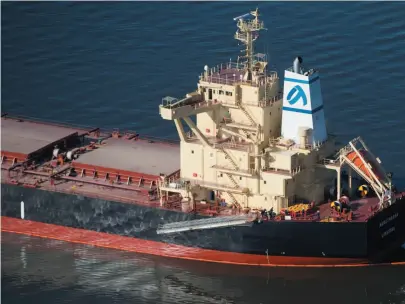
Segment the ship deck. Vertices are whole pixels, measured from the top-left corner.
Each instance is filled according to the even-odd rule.
[[[167,142],[147,139],[140,137],[112,137],[112,133],[106,131],[100,132],[98,128],[78,128],[28,121],[19,121],[15,119],[2,117],[3,132],[2,136],[2,167],[1,173],[2,183],[18,185],[26,187],[71,194],[78,194],[89,197],[126,203],[146,205],[152,207],[181,211],[182,210],[179,198],[175,197],[162,207],[156,196],[157,183],[162,173],[175,179],[179,174],[179,165],[180,154],[179,145]],[[78,147],[76,143],[80,143],[81,152],[73,162],[56,165],[56,160],[51,160],[53,145],[66,139],[70,139],[68,150]],[[372,209],[379,203],[375,197],[352,202],[353,216],[352,221],[364,222],[373,214]],[[219,208],[218,205],[207,203],[196,203],[197,213],[206,214],[230,215],[231,209],[226,207]],[[35,165],[24,165],[25,159],[36,156],[33,152],[46,154],[50,158]],[[323,221],[333,215],[328,204],[320,205],[320,216]],[[11,161],[9,154],[24,154],[26,158]],[[76,174],[65,175],[65,171],[75,168]],[[20,146],[17,142],[30,137],[32,138]],[[293,219],[312,221],[316,220],[309,217]],[[51,148],[50,152],[44,148]],[[237,210],[232,210],[233,215]]]
[[[1,149],[2,163],[2,181],[29,187],[34,187],[52,191],[81,193],[108,199],[121,200],[126,202],[145,201],[152,204],[149,199],[150,192],[155,190],[161,174],[170,176],[178,174],[180,167],[180,148],[178,144],[166,141],[157,141],[151,138],[136,136],[136,132],[127,132],[122,135],[113,131],[103,131],[98,128],[82,128],[39,122],[23,118],[16,118],[3,115],[1,119],[2,131],[2,145]],[[70,162],[65,158],[64,163],[60,163],[58,159],[51,159],[53,150],[56,143],[63,152],[78,150],[76,159]],[[74,174],[65,175],[72,169]]]
[[[53,125],[46,125],[32,121],[28,121],[21,119],[10,119],[6,117],[1,117],[1,145],[2,155],[6,152],[8,152],[10,156],[14,156],[23,159],[28,159],[34,154],[49,147],[53,148],[57,144],[74,137],[82,136],[85,132],[84,130]]]
[[[180,147],[176,145],[170,145],[163,143],[145,140],[127,140],[115,138],[109,138],[104,140],[104,144],[93,150],[80,155],[78,159],[74,161],[74,166],[82,167],[83,165],[89,168],[96,167],[102,167],[108,170],[136,172],[148,176],[158,176],[161,174],[169,175],[179,170],[180,166]]]

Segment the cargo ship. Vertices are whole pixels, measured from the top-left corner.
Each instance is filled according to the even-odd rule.
[[[379,158],[374,156],[360,136],[341,146],[326,130],[319,72],[314,69],[306,69],[301,57],[296,57],[291,68],[284,70],[284,84],[281,88],[278,73],[269,69],[266,54],[254,53],[254,44],[264,26],[257,10],[233,19],[238,24],[234,38],[245,46],[243,55],[232,61],[212,67],[205,65],[195,91],[187,94],[184,98],[164,97],[159,107],[159,113],[163,119],[175,122],[180,141],[172,142],[144,136],[134,131],[110,130],[67,125],[2,114],[1,164],[2,184],[2,231],[11,232],[167,257],[222,263],[268,266],[362,266],[383,262],[405,242],[405,193],[396,190],[392,182],[392,174],[385,171]]]

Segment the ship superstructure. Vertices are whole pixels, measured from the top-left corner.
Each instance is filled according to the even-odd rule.
[[[323,199],[325,187],[333,173],[317,165],[319,161],[335,151],[334,138],[327,135],[323,112],[323,105],[318,72],[312,70],[306,71],[301,67],[302,59],[297,57],[293,67],[285,71],[283,95],[277,72],[268,70],[267,55],[254,53],[254,44],[264,26],[257,10],[236,18],[238,29],[234,37],[245,45],[245,55],[238,58],[236,63],[231,62],[212,67],[205,66],[199,81],[197,91],[189,94],[182,101],[167,96],[160,107],[160,113],[163,118],[174,121],[181,140],[181,179],[176,181],[168,181],[160,187],[160,191],[177,192],[187,199],[208,200],[220,197],[229,203],[243,208],[264,209],[272,209],[277,212],[298,198],[317,201]],[[184,130],[182,120],[192,131],[187,134]],[[196,115],[196,125],[190,118]]]

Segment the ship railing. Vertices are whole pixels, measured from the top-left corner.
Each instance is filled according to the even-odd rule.
[[[208,75],[206,76],[200,76],[200,80],[205,82],[218,84],[229,85],[233,85],[238,82],[240,82],[240,78],[239,80],[236,76],[234,77],[229,77],[229,78],[218,75],[219,76]]]
[[[215,73],[224,70],[236,69],[237,70],[243,70],[244,68],[244,64],[239,62],[235,62],[229,61],[231,62],[223,63],[222,63],[218,65],[211,68],[211,71]]]
[[[300,172],[301,172],[301,167],[294,168],[294,169],[290,171],[290,170],[283,169],[272,167],[267,167],[262,170],[264,172],[272,172],[278,174],[286,175],[290,176],[294,176]]]
[[[354,151],[352,147],[351,148],[350,144],[347,145],[339,150],[339,154],[341,155],[345,155],[345,156],[350,153]]]
[[[236,169],[235,167],[227,166],[226,166],[215,165],[211,167],[214,168],[220,171],[222,170],[238,172],[240,173],[254,175],[257,173],[256,170],[251,168],[247,169],[239,169],[241,168]]]
[[[232,184],[224,184],[213,182],[206,181],[198,179],[186,179],[182,178],[175,181],[168,182],[164,182],[162,183],[162,187],[175,189],[178,190],[186,190],[188,191],[191,187],[198,186],[215,189],[219,188],[226,189],[234,189],[236,190]]]
[[[327,141],[318,141],[320,142],[316,142],[313,144],[306,144],[304,145],[295,143],[289,146],[288,145],[288,149],[301,149],[312,151],[317,149],[324,145],[324,143]]]
[[[339,158],[335,159],[326,158],[322,160],[321,159],[320,164],[326,165],[330,165],[339,164],[340,162]]]
[[[272,105],[276,102],[283,99],[283,94],[279,94],[279,95],[274,96],[270,98],[264,99],[258,102],[258,106],[261,107],[266,107]]]
[[[210,83],[229,85],[233,85],[237,83],[249,85],[256,87],[263,86],[267,83],[271,83],[279,77],[276,71],[271,71],[261,75],[258,79],[259,80],[251,81],[244,80],[240,78],[241,74],[239,73],[244,70],[236,66],[235,68],[232,64],[232,67],[227,66],[226,70],[231,74],[233,70],[235,75],[221,74],[220,70],[211,69],[211,73],[207,74],[202,73],[199,77],[199,80]],[[238,65],[241,66],[241,64]]]
[[[254,81],[242,80],[235,75],[236,76],[231,76],[229,77],[221,75],[215,74],[217,75],[200,76],[200,80],[205,82],[218,84],[229,85],[233,85],[237,83],[243,85],[249,85],[254,87],[258,87],[265,84],[258,81]]]
[[[178,190],[187,190],[190,188],[190,184],[187,180],[181,179],[177,179],[179,180],[168,181],[162,182],[161,187],[168,188],[170,188]]]
[[[209,101],[201,101],[201,98],[198,98],[199,94],[194,96],[198,97],[196,98],[192,96],[186,97],[180,100],[177,100],[179,99],[173,97],[167,96],[163,98],[162,99],[161,107],[168,109],[172,109],[179,108],[185,106],[190,106],[194,108],[210,105]]]
[[[202,108],[203,107],[207,107],[208,105],[208,107],[213,105],[220,104],[221,102],[215,99],[216,100],[208,100],[199,102],[191,105],[194,109]]]
[[[242,105],[252,106],[263,107],[261,108],[269,106],[282,99],[283,94],[279,95],[267,98],[268,99],[263,99],[259,101],[244,101],[243,100]],[[220,103],[224,104],[228,104],[235,105],[237,104],[234,102],[220,101]]]
[[[179,99],[174,97],[169,96],[165,96],[167,97],[162,98],[162,103],[160,104],[164,107],[170,108],[179,101]]]
[[[219,64],[215,66],[209,68],[210,73],[217,73],[223,70],[229,70],[234,69],[240,71],[241,71],[245,70],[246,62],[236,62],[230,61],[228,62]],[[277,76],[277,71],[270,71],[265,75],[272,76]],[[253,62],[253,66],[254,65],[259,62],[264,62],[260,60],[254,60]]]
[[[284,138],[280,137],[278,138],[270,138],[269,141],[270,146],[280,146],[286,149],[290,149],[294,147],[295,145],[294,141],[285,140]]]
[[[294,145],[290,146],[290,149],[296,149],[307,150],[311,151],[315,149],[313,145],[307,145],[309,144],[304,145],[298,144],[292,144]]]

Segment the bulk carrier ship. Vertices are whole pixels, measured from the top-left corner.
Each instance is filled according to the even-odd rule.
[[[405,195],[394,190],[391,182],[392,174],[384,172],[380,159],[374,156],[360,137],[351,141],[345,146],[338,146],[334,137],[326,130],[319,74],[317,70],[304,68],[300,56],[295,59],[291,68],[285,70],[283,89],[277,72],[269,70],[266,55],[254,53],[254,44],[264,27],[257,10],[233,19],[238,23],[235,38],[245,46],[245,54],[234,61],[212,67],[205,66],[196,91],[181,99],[166,96],[159,107],[161,118],[174,121],[181,143],[169,142],[146,137],[133,132],[108,131],[98,128],[85,128],[45,122],[2,114],[2,144],[1,148],[2,182],[2,231],[12,232],[168,257],[214,262],[266,266],[284,265],[305,266],[365,265],[382,262],[405,242]],[[324,193],[335,196],[329,202]],[[359,188],[361,197],[355,198]]]

